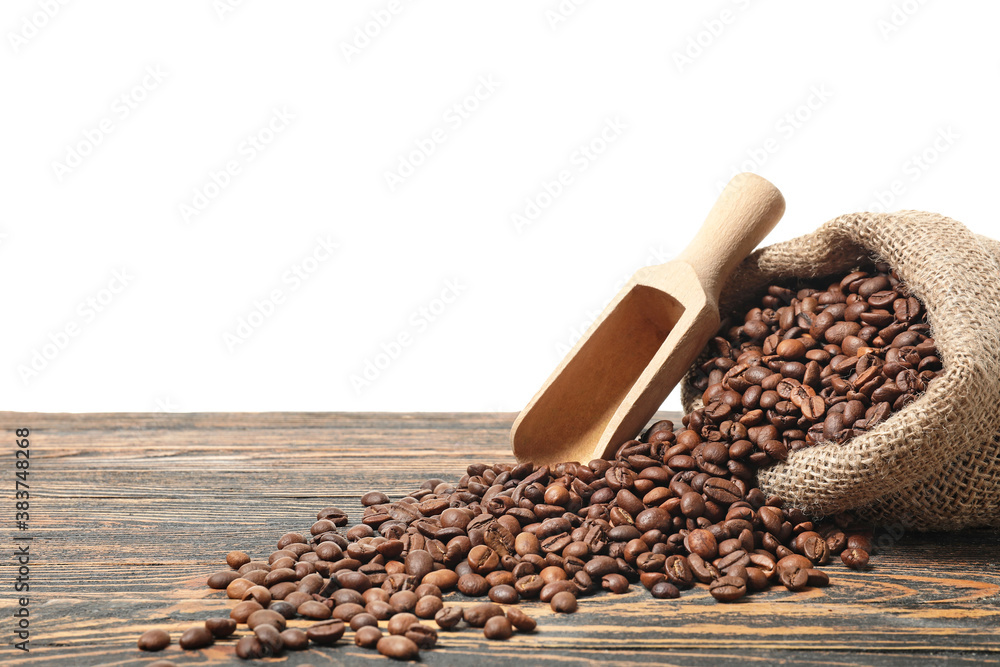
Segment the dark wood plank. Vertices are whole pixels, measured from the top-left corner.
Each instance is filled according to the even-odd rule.
[[[284,531],[307,530],[319,508],[333,504],[360,518],[360,494],[376,488],[401,497],[430,477],[456,479],[470,462],[512,461],[507,443],[511,414],[338,414],[334,413],[73,415],[0,413],[0,424],[12,443],[14,428],[31,427],[32,652],[14,651],[5,636],[0,664],[140,665],[155,658],[135,650],[135,639],[145,628],[164,627],[176,637],[188,626],[213,614],[227,614],[232,602],[203,586],[206,574],[223,567],[223,554],[236,547],[264,557]],[[423,654],[427,664],[657,664],[702,665],[799,663],[909,665],[918,660],[981,664],[1000,660],[1000,533],[968,530],[955,535],[893,535],[869,572],[854,572],[836,564],[828,567],[832,586],[793,594],[778,588],[731,605],[716,604],[702,587],[672,601],[655,601],[638,586],[624,596],[602,595],[582,600],[579,614],[559,617],[537,602],[525,606],[539,621],[539,632],[502,643],[487,643],[473,630],[442,634],[439,648]],[[343,642],[344,646],[289,655],[282,664],[365,662],[381,658]],[[175,645],[161,655],[185,664],[224,664],[234,660],[232,640],[205,651],[184,654]],[[8,620],[15,603],[5,581],[0,614]],[[4,495],[12,504],[13,468]]]

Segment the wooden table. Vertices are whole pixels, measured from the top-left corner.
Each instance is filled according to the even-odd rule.
[[[233,641],[220,642],[210,649],[184,653],[175,644],[182,630],[213,615],[227,615],[232,601],[204,586],[205,575],[224,567],[223,554],[238,547],[256,557],[267,556],[284,532],[308,530],[318,509],[336,504],[358,520],[361,494],[375,488],[400,497],[431,476],[457,480],[469,462],[512,461],[506,440],[512,414],[42,414],[0,413],[8,440],[4,514],[8,533],[2,573],[0,665],[136,665],[167,657],[181,664],[236,664]],[[425,664],[568,665],[581,663],[620,664],[730,665],[779,663],[912,665],[919,660],[980,664],[1000,661],[1000,533],[971,531],[944,535],[881,535],[882,549],[869,572],[854,572],[840,565],[827,566],[831,587],[790,594],[781,587],[726,605],[716,603],[702,586],[675,600],[656,601],[639,585],[623,596],[600,595],[582,599],[578,614],[558,617],[537,601],[524,606],[540,622],[537,633],[489,643],[475,630],[441,633],[439,648],[422,653]],[[10,558],[14,536],[30,536],[30,654],[13,649],[16,571]],[[27,531],[13,530],[15,430],[30,428],[30,515]],[[287,654],[278,661],[288,665],[367,664],[382,657],[353,646],[350,631],[338,647]],[[135,647],[138,634],[155,626],[170,631],[175,642],[161,654],[142,654]]]

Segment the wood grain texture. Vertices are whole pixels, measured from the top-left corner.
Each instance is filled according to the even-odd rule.
[[[513,461],[506,441],[513,414],[133,414],[89,415],[0,413],[0,423],[9,443],[3,452],[5,515],[12,514],[14,428],[31,428],[31,653],[12,649],[13,569],[4,557],[0,603],[0,665],[141,665],[165,657],[182,664],[237,664],[231,640],[202,651],[181,652],[175,644],[161,654],[143,654],[134,647],[139,633],[154,626],[170,630],[175,642],[184,629],[213,615],[227,615],[232,601],[204,587],[205,576],[224,567],[223,555],[234,547],[263,558],[283,532],[307,530],[319,508],[336,504],[358,520],[361,494],[376,488],[399,498],[430,477],[457,479],[470,462]],[[537,602],[524,605],[539,622],[538,632],[488,644],[474,629],[441,634],[439,648],[422,654],[425,664],[555,665],[656,663],[673,665],[798,664],[1000,664],[1000,533],[980,531],[943,535],[898,534],[890,531],[878,536],[883,547],[869,572],[855,572],[838,565],[827,566],[831,587],[791,594],[780,587],[729,606],[715,603],[703,587],[686,593],[678,600],[656,601],[638,586],[623,596],[601,595],[581,600],[580,613],[559,617]],[[276,662],[289,665],[368,664],[382,657],[352,646],[349,631],[342,646],[287,655]]]

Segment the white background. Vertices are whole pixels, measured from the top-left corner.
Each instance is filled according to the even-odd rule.
[[[1000,6],[994,3],[863,1],[825,3],[733,1],[683,2],[303,2],[201,0],[164,3],[5,0],[1,16],[0,303],[4,324],[0,379],[2,409],[59,411],[166,410],[520,410],[580,333],[636,267],[665,261],[685,247],[729,176],[743,168],[760,173],[781,188],[789,205],[770,242],[797,236],[844,212],[912,208],[943,212],[981,233],[999,236],[996,199]],[[568,183],[552,198],[544,190],[562,173]],[[338,245],[330,255],[317,240]]]

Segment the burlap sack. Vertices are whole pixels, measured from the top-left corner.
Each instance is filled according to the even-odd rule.
[[[967,527],[1000,526],[1000,260],[1000,243],[974,234],[958,222],[931,212],[903,211],[890,214],[859,213],[838,217],[810,234],[758,250],[740,265],[725,287],[720,307],[723,317],[757,305],[768,284],[790,280],[840,276],[879,259],[888,263],[925,307],[944,368],[922,396],[871,430],[841,445],[825,443],[791,454],[786,462],[759,471],[758,480],[766,494],[780,494],[791,504],[818,516],[850,510],[865,521],[920,530],[953,530]],[[686,410],[700,407],[700,393],[690,385],[690,373],[681,387]]]

